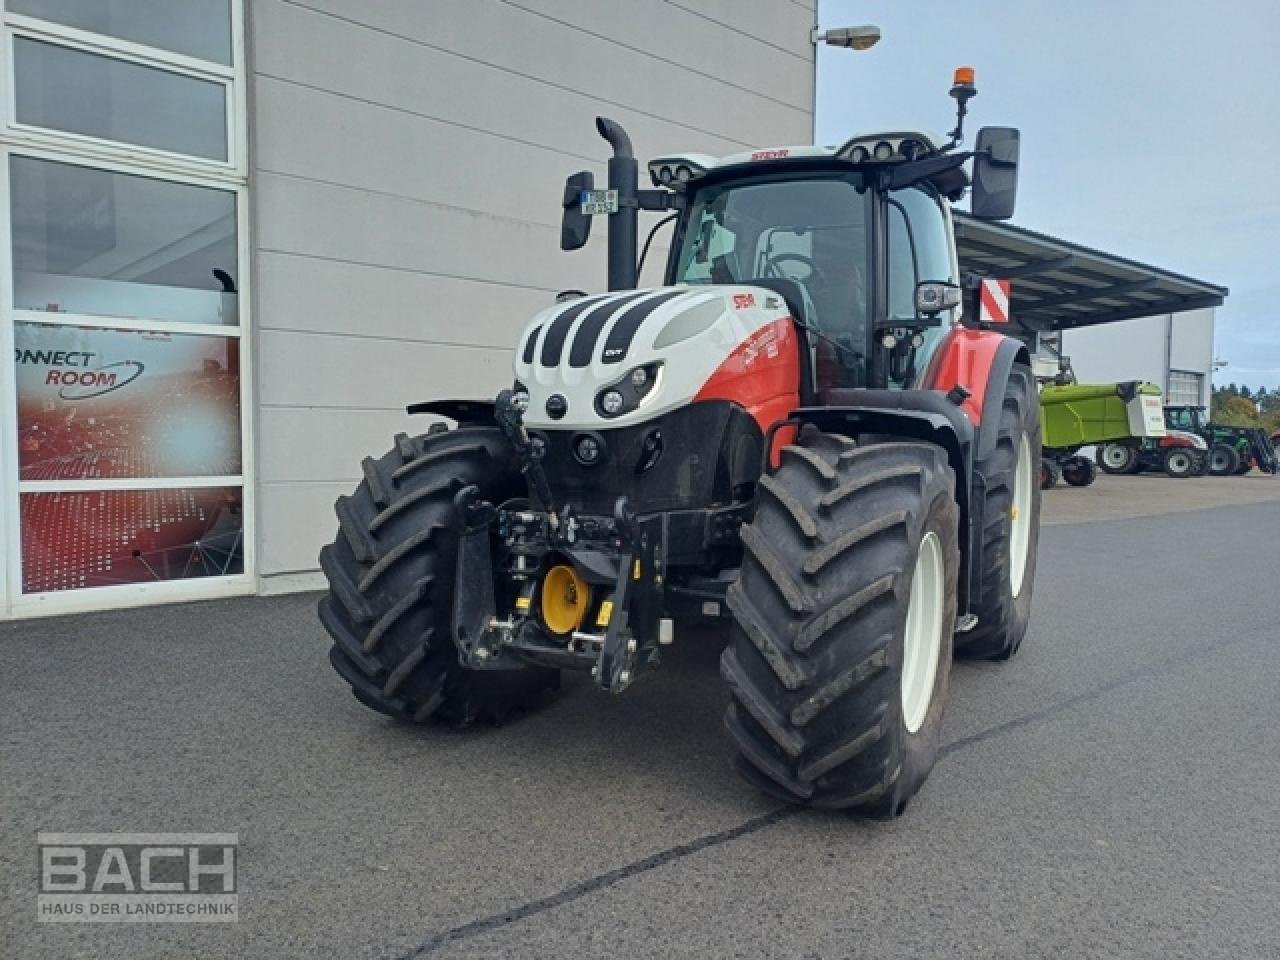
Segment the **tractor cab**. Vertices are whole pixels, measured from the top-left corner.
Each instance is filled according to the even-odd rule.
[[[669,284],[749,284],[775,290],[785,299],[806,338],[811,361],[808,387],[819,397],[828,389],[879,386],[910,387],[946,328],[959,316],[959,280],[946,197],[928,180],[894,189],[876,190],[873,170],[852,168],[835,151],[809,148],[793,158],[791,147],[728,158],[681,183],[687,199],[668,266]],[[888,337],[895,341],[878,372],[869,361]],[[657,161],[649,168],[656,183],[664,179],[668,161]],[[922,284],[931,298],[923,304],[916,299]],[[936,149],[922,134],[912,141]]]
[[[576,249],[588,242],[592,215],[609,215],[609,289],[633,289],[636,284],[636,211],[674,209],[675,233],[665,275],[667,285],[746,285],[771,289],[784,298],[806,347],[803,393],[820,402],[825,391],[842,388],[905,389],[915,386],[946,331],[961,317],[963,299],[949,205],[970,191],[975,216],[1002,220],[1012,215],[1016,191],[1019,134],[1015,128],[981,128],[973,151],[958,151],[967,101],[976,94],[971,69],[959,69],[951,93],[958,103],[957,124],[946,139],[916,131],[861,134],[838,146],[782,146],[716,158],[698,153],[661,156],[647,164],[654,190],[636,189],[637,168],[626,133],[609,120],[598,119],[599,133],[614,146],[608,190],[596,190],[590,172],[575,173],[566,183],[561,248]]]
[[[1199,406],[1167,405],[1164,409],[1164,414],[1166,426],[1171,429],[1176,429],[1201,434],[1208,430],[1208,420],[1205,409]]]

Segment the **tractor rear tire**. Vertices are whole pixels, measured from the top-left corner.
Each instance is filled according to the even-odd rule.
[[[1094,462],[1086,457],[1078,456],[1073,458],[1064,465],[1062,471],[1063,478],[1069,485],[1077,487],[1086,487],[1095,482],[1097,475],[1097,468]]]
[[[1189,477],[1195,474],[1197,467],[1197,458],[1193,450],[1183,447],[1172,447],[1165,452],[1162,462],[1164,472],[1171,478],[1181,479]]]
[[[1042,456],[1040,475],[1040,490],[1048,490],[1053,488],[1057,485],[1063,474],[1062,469],[1056,461]]]
[[[1138,473],[1141,469],[1139,452],[1131,446],[1115,443],[1105,444],[1100,450],[1097,462],[1099,467],[1106,473],[1114,475],[1125,475]]]
[[[1214,445],[1209,452],[1207,460],[1208,464],[1208,473],[1213,476],[1229,476],[1234,475],[1241,465],[1241,457],[1235,448],[1227,444],[1220,443]]]
[[[959,558],[955,478],[943,448],[925,443],[893,442],[857,446],[850,439],[808,430],[783,450],[780,469],[762,478],[755,517],[742,531],[744,554],[740,577],[728,590],[728,605],[734,618],[731,640],[721,659],[721,672],[733,696],[724,721],[738,752],[736,764],[743,777],[763,791],[791,804],[848,810],[870,816],[898,816],[920,788],[935,763],[949,680]]]
[[[530,706],[543,690],[558,688],[559,674],[555,669],[536,667],[496,671],[472,671],[462,667],[452,635],[452,604],[460,528],[453,503],[454,494],[464,485],[477,484],[483,498],[497,502],[526,494],[512,448],[496,428],[466,427],[451,431],[435,430],[419,438],[398,434],[394,449],[378,460],[364,459],[364,478],[352,495],[340,497],[335,506],[340,526],[337,540],[321,550],[320,562],[330,588],[319,604],[319,618],[334,641],[329,660],[360,702],[398,720],[464,726],[482,718],[497,722]]]
[[[1022,484],[1024,465],[1029,474],[1041,456],[1040,408],[1034,379],[1028,366],[1015,363],[1005,388],[995,449],[974,467],[985,479],[985,500],[981,515],[983,519],[981,569],[976,571],[978,599],[969,611],[978,618],[974,628],[955,637],[956,654],[966,659],[1008,660],[1019,648],[1029,621],[1038,546],[1041,493],[1037,483]]]

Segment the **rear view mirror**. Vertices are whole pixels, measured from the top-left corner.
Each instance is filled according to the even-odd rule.
[[[924,316],[933,316],[946,310],[952,309],[961,303],[962,293],[960,286],[947,282],[934,282],[924,281],[916,286],[915,303],[917,312]]]
[[[569,176],[566,181],[562,203],[563,209],[560,246],[565,251],[580,249],[587,243],[590,234],[591,217],[583,213],[581,200],[583,192],[592,190],[594,186],[594,178],[592,172],[584,171]]]
[[[1003,127],[984,127],[978,132],[974,155],[971,197],[971,212],[976,217],[989,220],[1003,220],[1012,216],[1015,208],[1020,137],[1018,129]]]

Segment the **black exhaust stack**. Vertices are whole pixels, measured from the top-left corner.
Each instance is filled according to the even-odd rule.
[[[597,117],[596,126],[599,133],[612,147],[613,155],[608,162],[608,189],[617,191],[618,211],[609,216],[608,229],[607,278],[609,290],[633,289],[637,283],[636,266],[638,235],[638,167],[629,136],[619,124],[605,117]]]
[[[599,133],[613,148],[613,155],[608,161],[608,191],[616,192],[617,210],[608,214],[607,284],[610,291],[634,289],[638,280],[637,248],[638,242],[638,214],[639,210],[664,211],[684,209],[684,196],[668,190],[638,190],[638,168],[630,138],[621,126],[608,118],[597,117],[596,126]],[[594,175],[588,170],[567,177],[562,200],[561,250],[579,250],[588,243],[592,216],[583,210],[588,199],[599,199],[600,191],[594,191]]]

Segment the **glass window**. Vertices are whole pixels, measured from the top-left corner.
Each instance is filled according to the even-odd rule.
[[[208,476],[233,476],[241,473],[239,339],[232,338],[30,323],[15,324],[15,348],[20,480],[29,481]]]
[[[235,487],[21,493],[20,512],[23,593],[30,593],[238,574],[244,572],[242,490]]]
[[[227,65],[231,65],[231,0],[6,0],[8,11],[40,18],[76,28]]]
[[[867,300],[864,276],[867,258],[866,202],[853,181],[842,177],[768,182],[731,183],[700,189],[694,198],[677,262],[676,283],[730,283],[772,278],[793,279],[806,297],[810,323],[860,353],[866,348]]]
[[[16,119],[21,123],[220,161],[228,159],[225,100],[227,89],[224,85],[112,58],[16,36],[14,44]]]
[[[915,287],[918,282],[929,281],[953,282],[945,218],[936,200],[922,188],[915,187],[892,192],[888,213],[889,233],[889,317],[915,318]]]
[[[11,204],[15,307],[21,309],[213,324],[237,324],[237,230],[234,195],[231,191],[200,187],[57,162],[15,156],[11,158]]]
[[[1168,379],[1167,403],[1172,404],[1197,406],[1202,403],[1203,387],[1203,374],[1183,371],[1170,371]]]
[[[917,283],[927,281],[955,282],[952,272],[947,223],[939,203],[932,194],[919,186],[892,192],[887,210],[888,232],[888,316],[890,324],[896,319],[908,321],[916,318],[915,291]],[[943,314],[939,325],[923,330],[924,342],[919,348],[909,349],[904,345],[899,349],[908,351],[897,356],[889,369],[890,386],[907,386],[924,367],[947,329],[948,314]]]

